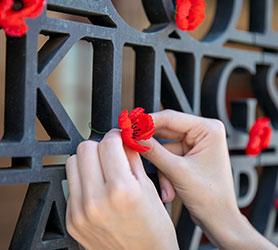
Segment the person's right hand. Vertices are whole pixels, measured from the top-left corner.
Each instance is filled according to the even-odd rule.
[[[178,249],[178,245],[174,227],[172,222],[156,191],[155,187],[146,174],[139,154],[123,144],[120,131],[113,129],[106,134],[100,143],[93,141],[85,141],[80,144],[77,149],[77,154],[72,156],[67,160],[66,167],[69,189],[69,195],[67,205],[66,222],[68,231],[72,237],[88,250],[174,250]]]
[[[155,136],[162,138],[176,140],[175,142],[162,145],[153,138],[143,143],[151,149],[141,155],[153,163],[170,181],[178,194],[189,211],[194,222],[200,226],[214,244],[222,249],[258,249],[258,247],[274,247],[268,241],[265,245],[256,244],[255,247],[250,245],[244,245],[242,238],[248,243],[248,237],[253,236],[265,243],[265,239],[256,232],[241,214],[238,208],[235,194],[231,167],[229,157],[224,126],[220,121],[213,119],[209,119],[169,110],[165,110],[160,112],[151,114],[154,120],[155,128],[156,129]]]

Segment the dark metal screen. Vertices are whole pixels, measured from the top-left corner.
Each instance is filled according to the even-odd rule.
[[[136,53],[135,106],[143,106],[147,112],[159,111],[162,103],[164,108],[168,108],[222,120],[226,127],[239,207],[251,207],[249,218],[254,226],[274,242],[278,242],[278,222],[277,213],[274,207],[274,200],[277,193],[278,139],[278,92],[276,83],[278,68],[278,33],[272,30],[272,17],[274,0],[250,0],[249,31],[241,31],[236,28],[242,5],[242,0],[217,0],[214,20],[208,33],[201,41],[194,40],[188,33],[177,30],[172,19],[173,13],[173,4],[171,0],[143,0],[144,7],[151,24],[150,28],[141,33],[125,23],[109,0],[48,0],[47,9],[72,15],[86,17],[90,23],[80,22],[48,17],[46,11],[37,19],[28,21],[29,31],[24,38],[7,38],[6,55],[6,69],[4,135],[0,143],[0,157],[12,157],[12,167],[0,170],[0,184],[30,183],[19,219],[9,249],[78,249],[77,245],[65,231],[65,204],[61,183],[65,176],[64,166],[42,167],[42,157],[46,155],[66,155],[73,154],[77,146],[83,139],[47,82],[47,78],[66,54],[77,41],[84,40],[91,44],[93,48],[92,126],[99,131],[107,131],[116,126],[121,106],[122,60],[124,46],[132,47]],[[274,131],[270,148],[256,158],[247,157],[243,152],[248,138],[248,129],[255,119],[257,113],[262,113],[271,118]],[[198,249],[202,233],[191,221],[186,209],[183,208],[177,226],[177,234],[181,249]],[[235,74],[248,74],[252,91],[252,96],[243,96],[240,85],[232,89],[240,100],[230,97],[228,83]],[[43,142],[36,139],[35,126],[36,115],[51,138],[50,141]],[[48,35],[49,39],[39,51],[37,42],[39,34]],[[231,47],[236,44],[244,44],[258,49],[249,51]],[[176,66],[174,70],[166,53],[174,55]],[[155,168],[146,168],[153,178],[155,174]],[[100,139],[97,134],[92,133],[90,139]],[[202,68],[206,60],[208,67]],[[202,70],[206,71],[201,80]]]

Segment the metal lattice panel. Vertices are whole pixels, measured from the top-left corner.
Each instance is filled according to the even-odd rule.
[[[72,155],[78,145],[83,139],[46,80],[62,59],[77,41],[84,40],[91,44],[93,51],[92,127],[104,132],[117,125],[118,116],[121,110],[121,91],[123,46],[133,47],[136,55],[135,106],[143,106],[147,112],[159,111],[162,102],[163,107],[222,120],[226,127],[239,207],[246,207],[252,203],[253,207],[251,221],[255,227],[273,241],[278,244],[276,213],[273,204],[277,192],[278,140],[278,91],[274,81],[278,71],[278,33],[271,29],[273,0],[250,0],[250,20],[249,31],[241,31],[236,29],[242,5],[242,0],[218,0],[214,21],[209,31],[202,41],[194,40],[188,33],[177,30],[172,19],[173,5],[172,0],[143,0],[144,7],[151,24],[150,28],[141,33],[125,23],[109,0],[48,0],[47,10],[85,17],[91,23],[84,23],[48,17],[46,9],[38,19],[28,20],[29,30],[24,38],[7,38],[6,53],[6,66],[4,135],[0,143],[0,157],[12,157],[12,168],[0,169],[0,184],[30,183],[12,241],[10,249],[78,249],[77,245],[65,231],[65,203],[61,183],[65,176],[64,166],[42,167],[42,157],[46,155]],[[267,116],[271,118],[274,131],[270,148],[257,158],[251,158],[244,155],[243,151],[248,139],[248,129],[255,119],[257,102]],[[226,108],[226,96],[228,80],[234,71],[244,71],[250,75],[255,98],[250,98],[232,102],[230,116]],[[178,238],[181,249],[198,249],[202,233],[191,221],[186,209],[183,207],[177,227]],[[35,123],[36,115],[52,140],[45,142],[37,141]],[[228,42],[255,46],[261,50],[257,52],[242,50],[224,46]],[[37,42],[39,34],[48,35],[49,39],[39,51]],[[201,78],[203,60],[211,61],[202,80]],[[174,71],[166,53],[173,54],[177,65]],[[98,135],[92,133],[90,139],[100,140]],[[152,177],[155,172],[154,168],[147,168]],[[258,166],[262,168],[260,176],[256,170]]]

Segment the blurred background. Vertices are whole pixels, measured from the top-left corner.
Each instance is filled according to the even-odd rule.
[[[88,138],[90,134],[89,122],[91,121],[91,116],[92,70],[93,50],[92,45],[85,41],[78,41],[71,49],[59,64],[52,74],[48,77],[47,82],[58,97],[64,108],[84,138]],[[29,183],[23,184],[0,186],[0,250],[7,250],[17,221],[26,191]],[[135,53],[131,47],[124,47],[123,52],[122,91],[122,110],[127,109],[130,111],[134,105]],[[134,28],[141,31],[148,27],[150,24],[147,18],[142,4],[140,0],[112,0],[113,4],[125,21]],[[227,95],[227,103],[232,99],[239,97],[253,97],[250,86],[250,75],[246,72],[235,72],[229,79]],[[6,39],[3,30],[0,30],[0,139],[3,135],[4,127],[5,76],[5,47]],[[189,33],[195,40],[201,40],[209,29],[214,17],[217,0],[206,0],[207,5],[206,12],[206,18],[202,25],[194,31]],[[237,29],[248,31],[249,19],[249,0],[243,0],[244,3],[238,24]],[[56,164],[64,164],[68,155],[63,156],[45,156],[43,159],[43,165],[48,166]],[[36,136],[39,141],[46,141],[51,139],[37,118],[36,125]],[[278,0],[275,0],[273,8],[273,29],[278,31]],[[179,200],[175,200],[173,207],[172,214],[174,222],[177,220],[181,206]],[[243,45],[236,45],[227,43],[223,46],[235,47],[244,50],[261,51],[261,48]],[[51,17],[69,19],[76,18],[69,15],[48,11],[47,15]],[[11,166],[11,158],[0,158],[0,168],[6,168]],[[38,51],[49,38],[40,34],[38,41]],[[205,72],[210,63],[209,59],[204,59],[202,63],[202,79]],[[175,68],[175,60],[172,53],[167,53],[170,61]],[[240,86],[241,92],[237,92]],[[278,77],[276,80],[278,87]]]

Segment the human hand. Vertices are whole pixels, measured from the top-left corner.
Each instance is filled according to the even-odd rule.
[[[92,141],[83,142],[78,146],[77,155],[73,155],[67,160],[66,169],[68,179],[69,191],[66,219],[67,229],[71,236],[87,249],[100,250],[120,249],[131,250],[144,250],[155,249],[159,250],[168,249],[178,249],[174,226],[161,201],[152,182],[147,176],[144,170],[139,154],[123,146],[120,131],[116,130],[112,130],[105,135],[103,140],[99,143]]]
[[[204,118],[169,110],[164,111],[152,114],[156,129],[155,136],[166,139],[179,140],[175,142],[162,145],[153,138],[143,143],[149,146],[150,150],[142,154],[146,158],[159,168],[172,183],[175,189],[195,219],[202,219],[206,217],[211,213],[214,214],[216,210],[208,211],[211,203],[218,203],[225,197],[224,202],[229,201],[229,206],[234,210],[238,210],[235,196],[231,170],[225,135],[225,129],[221,122],[216,120]]]
[[[172,183],[176,191],[189,211],[194,222],[201,227],[211,241],[218,247],[222,249],[273,249],[273,246],[254,230],[247,220],[241,214],[237,205],[227,145],[224,125],[220,121],[213,119],[208,119],[174,111],[167,110],[152,114],[156,130],[155,136],[162,138],[176,140],[175,142],[162,145],[153,138],[141,144],[150,147],[150,150],[141,154],[147,159],[153,163]]]

